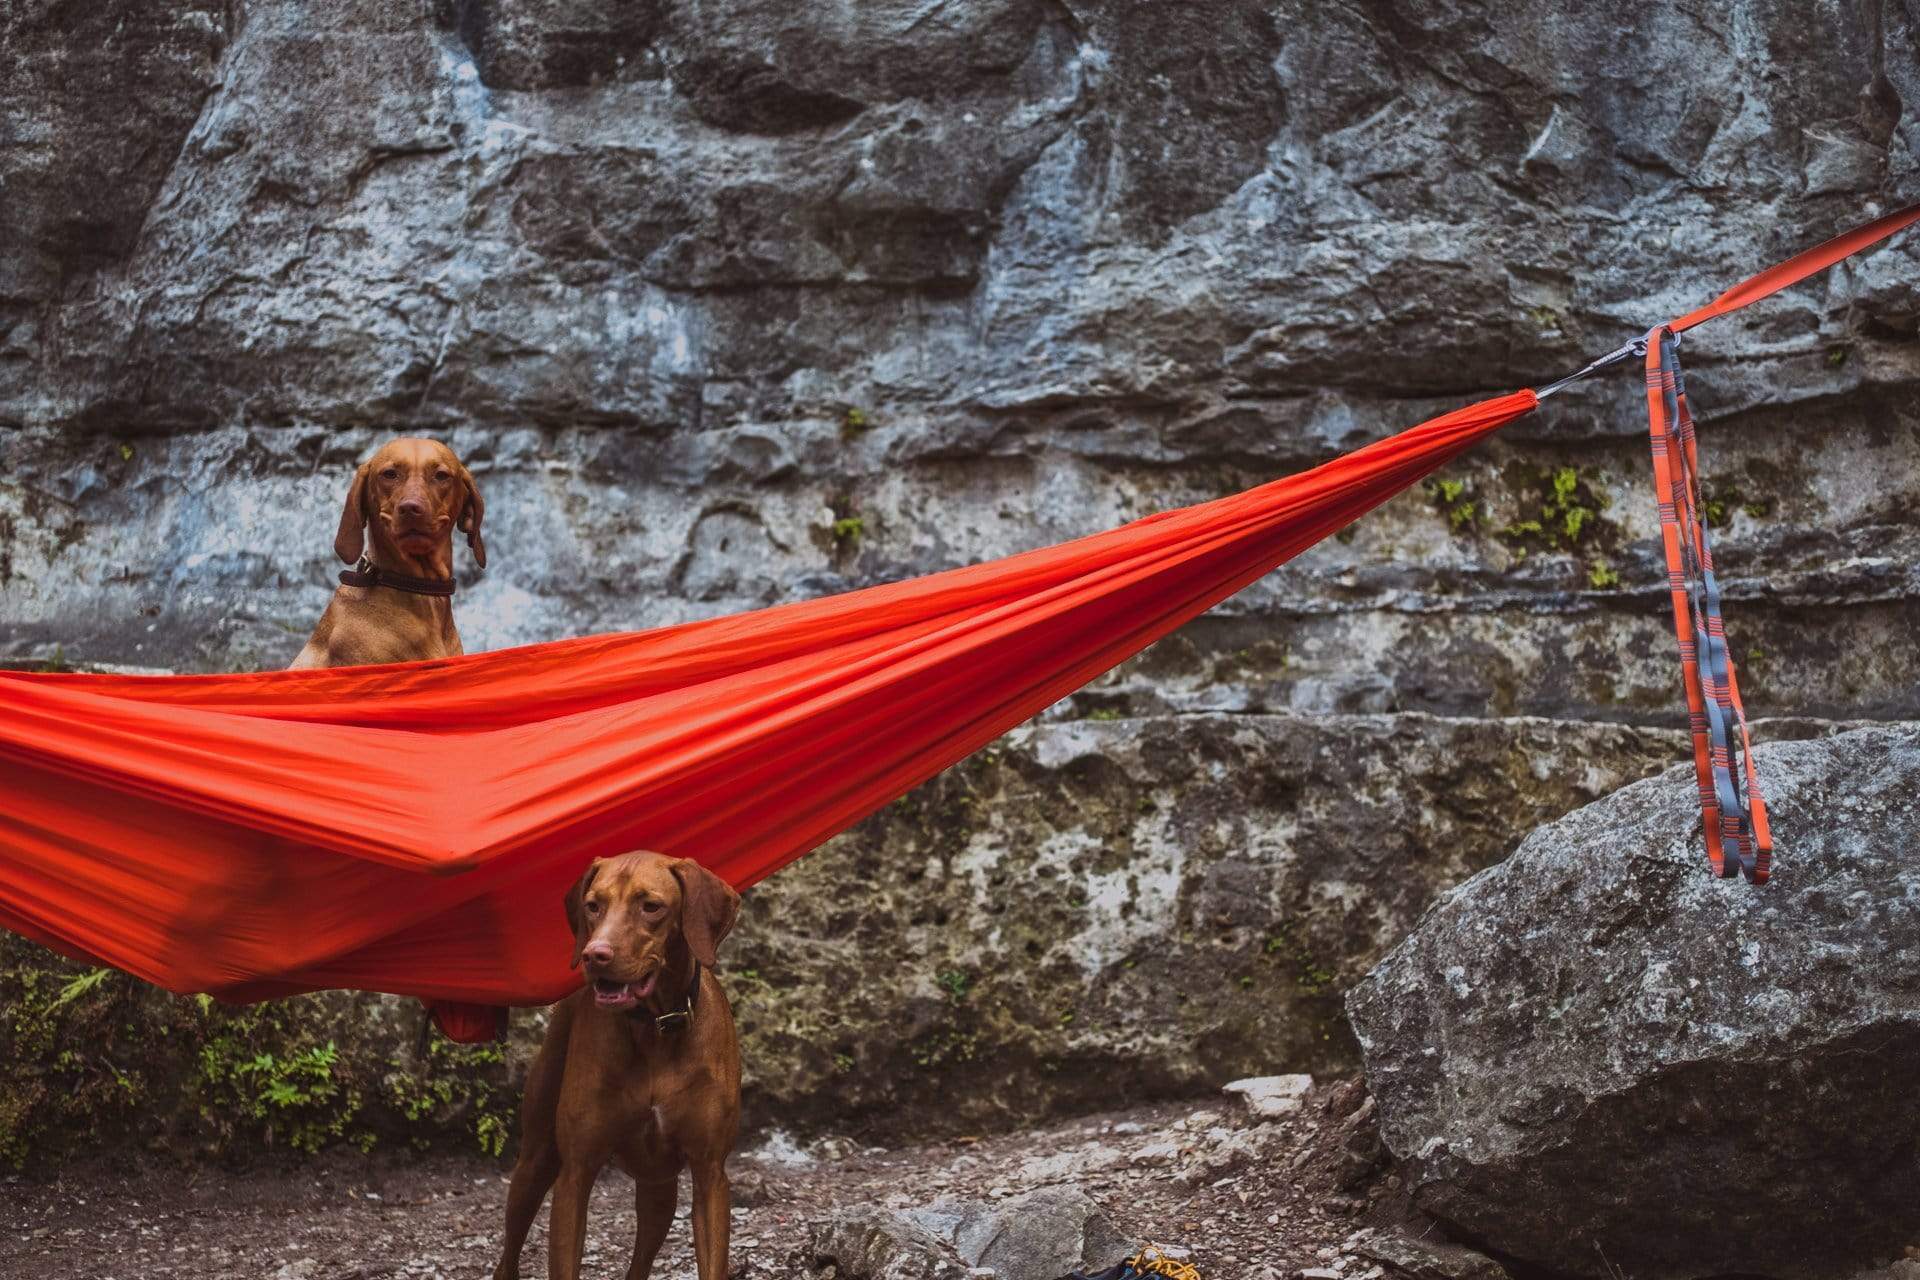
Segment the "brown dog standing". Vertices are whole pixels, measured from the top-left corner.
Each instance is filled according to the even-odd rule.
[[[576,1280],[580,1270],[589,1197],[598,1173],[611,1161],[634,1178],[638,1230],[627,1280],[646,1280],[676,1211],[679,1171],[691,1168],[692,1225],[699,1280],[726,1280],[731,1201],[725,1165],[738,1131],[740,1058],[730,1007],[710,967],[739,910],[739,897],[730,886],[694,861],[641,852],[594,861],[566,897],[566,911],[586,985],[557,1005],[528,1078],[521,1116],[521,1145],[508,1196],[504,1247],[494,1280],[517,1280],[521,1245],[549,1187],[553,1188],[548,1261],[551,1280]]]
[[[452,532],[462,530],[476,563],[483,568],[487,560],[481,530],[484,504],[468,470],[445,444],[425,439],[401,438],[390,442],[358,468],[349,487],[335,542],[337,555],[352,566],[292,667],[335,667],[455,656],[464,652],[452,616]]]

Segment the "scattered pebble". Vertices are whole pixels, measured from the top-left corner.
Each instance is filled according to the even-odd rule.
[[[828,1280],[808,1251],[815,1226],[835,1209],[864,1203],[924,1208],[943,1200],[1003,1200],[1049,1186],[1075,1186],[1093,1198],[1126,1236],[1195,1265],[1207,1280],[1385,1280],[1367,1256],[1349,1257],[1359,1208],[1426,1226],[1382,1170],[1367,1187],[1341,1183],[1345,1126],[1259,1120],[1250,1107],[1219,1111],[1160,1105],[1013,1134],[987,1135],[888,1151],[839,1138],[803,1139],[778,1133],[738,1152],[731,1167],[739,1198],[732,1208],[735,1280]],[[508,1166],[475,1156],[440,1154],[364,1158],[340,1151],[296,1163],[262,1161],[243,1172],[155,1165],[129,1174],[116,1166],[66,1171],[56,1181],[10,1180],[0,1198],[0,1277],[14,1277],[10,1263],[30,1253],[32,1280],[94,1280],[103,1275],[97,1232],[69,1225],[82,1200],[113,1204],[125,1262],[116,1272],[146,1280],[246,1277],[250,1280],[486,1280],[496,1261]],[[612,1169],[596,1185],[587,1246],[596,1274],[623,1269],[632,1245],[632,1185]],[[690,1189],[684,1186],[657,1276],[691,1276]],[[544,1212],[521,1259],[523,1276],[545,1273]],[[1325,1089],[1315,1086],[1308,1103],[1322,1115]]]

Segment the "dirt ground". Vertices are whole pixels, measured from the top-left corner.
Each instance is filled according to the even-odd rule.
[[[997,1201],[1045,1186],[1078,1185],[1128,1237],[1184,1251],[1206,1280],[1283,1280],[1303,1268],[1321,1266],[1359,1280],[1380,1270],[1347,1249],[1364,1225],[1423,1231],[1378,1160],[1368,1102],[1356,1082],[1316,1086],[1297,1115],[1257,1122],[1235,1098],[1088,1117],[1041,1130],[895,1150],[864,1148],[831,1137],[800,1147],[778,1133],[741,1148],[730,1165],[735,1187],[733,1274],[744,1278],[833,1275],[813,1246],[814,1228],[839,1208],[867,1204],[914,1208],[945,1200]],[[72,1166],[48,1182],[13,1176],[0,1183],[0,1276],[7,1280],[144,1280],[165,1277],[327,1280],[488,1277],[495,1263],[509,1165],[475,1156],[364,1157],[334,1154],[300,1162],[262,1163],[240,1170],[148,1164]],[[587,1248],[587,1275],[624,1275],[633,1222],[628,1180],[609,1169],[596,1189]],[[683,1182],[682,1209],[655,1275],[694,1277]],[[521,1262],[524,1276],[545,1275],[545,1210]]]

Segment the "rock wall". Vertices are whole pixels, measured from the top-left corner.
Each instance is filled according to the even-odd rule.
[[[398,431],[448,438],[485,486],[492,562],[457,605],[470,649],[709,616],[944,568],[1087,532],[1299,468],[1469,399],[1554,377],[1766,263],[1918,193],[1915,13],[1892,3],[1685,0],[1649,13],[1581,4],[1047,0],[789,5],[763,0],[229,0],[159,6],[19,0],[0,21],[0,654],[196,670],[282,665],[296,652],[337,571],[329,539],[351,463]],[[892,1026],[905,1007],[838,988],[833,949],[774,944],[823,928],[934,976],[974,944],[939,931],[988,911],[979,888],[1053,866],[1061,883],[1138,847],[1189,931],[1218,862],[1249,878],[1269,930],[1309,907],[1308,882],[1353,884],[1336,974],[1357,976],[1439,887],[1504,853],[1528,825],[1666,758],[1679,711],[1635,377],[1587,384],[1047,714],[1079,765],[1022,779],[1081,825],[995,809],[1003,834],[913,832],[900,814],[767,886],[748,945],[786,1011],[759,1024],[800,1067],[768,1095],[804,1110],[829,1097],[836,1025]],[[1920,491],[1920,240],[1889,247],[1687,340],[1732,631],[1755,709],[1844,719],[1918,716]],[[1273,776],[1246,777],[1213,828],[1190,817],[1141,844],[1112,796],[1190,815],[1193,761],[1263,769],[1277,734],[1319,744],[1344,766],[1318,777],[1419,817],[1476,784],[1447,760],[1595,754],[1597,764],[1489,810],[1466,852],[1402,842],[1413,875],[1353,879],[1354,839],[1330,827],[1297,866],[1279,850],[1307,803]],[[1259,987],[1220,1016],[1258,1030],[1211,1055],[1170,1053],[1164,1088],[1230,1061],[1264,1071],[1318,1062],[1316,1019]],[[1057,957],[1077,1026],[1098,1000],[1158,1000],[1124,974]],[[856,866],[888,896],[823,912],[824,877]],[[1117,963],[1120,951],[1075,942],[1092,924],[1062,900],[1061,946]],[[1051,970],[989,949],[979,968],[1015,963],[1023,1001]],[[969,869],[937,893],[910,879],[929,859]],[[849,1101],[863,1115],[918,1094],[889,1085]],[[1376,739],[1405,742],[1407,768],[1377,776]],[[1006,1076],[1042,1099],[1037,1066],[1047,1050]],[[1150,716],[1127,731],[1073,721]],[[1128,882],[1135,911],[1167,905]]]
[[[677,621],[938,569],[1089,531],[1302,466],[1467,399],[1550,378],[1791,250],[1920,190],[1907,100],[1920,95],[1912,14],[1887,3],[1680,3],[1651,18],[1596,4],[1319,5],[1052,0],[793,6],[757,0],[417,0],[189,5],[15,3],[0,20],[10,146],[0,156],[0,448],[0,650],[196,669],[286,662],[336,570],[327,541],[348,464],[396,430],[447,436],[483,477],[498,559],[462,600],[462,628],[476,647]],[[1461,465],[1455,499],[1417,493],[1265,581],[1106,688],[1132,708],[1275,707],[1673,719],[1637,387],[1629,373],[1577,390]],[[1916,450],[1920,241],[1907,241],[1689,339],[1734,620],[1758,704],[1841,716],[1914,714]],[[1553,500],[1541,473],[1566,466],[1595,515],[1575,539],[1500,533]]]

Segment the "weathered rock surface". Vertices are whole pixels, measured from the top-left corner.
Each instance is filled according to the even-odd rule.
[[[1510,836],[1669,763],[1683,748],[1671,732],[1519,720],[1490,722],[1417,716],[1209,716],[1028,725],[751,891],[727,961],[757,1114],[892,1128],[934,1125],[972,1132],[1142,1098],[1192,1093],[1252,1074],[1349,1068],[1355,1060],[1339,996],[1400,938],[1439,891],[1506,854]]]
[[[1759,748],[1758,760],[1784,862],[1766,889],[1711,878],[1697,849],[1698,807],[1689,766],[1637,784],[1533,833],[1512,857],[1450,893],[1347,999],[1387,1141],[1420,1205],[1500,1252],[1571,1275],[1828,1277],[1890,1257],[1920,1238],[1920,1116],[1911,1094],[1920,1065],[1920,866],[1908,853],[1920,838],[1920,727],[1899,725]]]
[[[1374,1265],[1393,1280],[1509,1280],[1508,1272],[1491,1258],[1460,1245],[1441,1240],[1420,1239],[1401,1232],[1376,1228],[1361,1232],[1344,1243],[1348,1252]]]
[[[1102,1270],[1138,1247],[1119,1232],[1087,1193],[1074,1186],[1056,1186],[997,1201],[941,1201],[919,1209],[891,1209],[869,1205],[839,1210],[815,1230],[813,1252],[818,1263],[833,1263],[847,1280],[963,1280],[970,1275],[989,1275],[998,1280],[1056,1280],[1070,1272]]]
[[[814,1231],[812,1250],[816,1261],[853,1280],[967,1280],[967,1268],[946,1244],[902,1213],[875,1206],[857,1206],[838,1212]]]
[[[1231,1082],[1225,1086],[1225,1092],[1238,1097],[1251,1115],[1259,1119],[1276,1119],[1298,1112],[1313,1083],[1312,1075],[1294,1074],[1281,1076],[1255,1077]]]
[[[1790,0],[1681,0],[1654,23],[1592,2],[1351,8],[1289,0],[1034,0],[798,7],[761,0],[368,0],[71,6],[31,0],[0,16],[0,473],[0,652],[193,669],[284,664],[321,606],[334,571],[328,541],[348,464],[396,430],[448,436],[482,475],[498,557],[460,601],[469,648],[672,622],[964,563],[1091,530],[1295,468],[1478,394],[1541,381],[1914,187],[1920,52],[1904,8],[1843,6],[1813,22]],[[1459,467],[1456,498],[1406,497],[1065,708],[1493,712],[1677,723],[1636,394],[1628,377],[1576,391]],[[1734,630],[1756,702],[1830,717],[1919,715],[1915,506],[1920,251],[1903,242],[1690,340]],[[1543,470],[1574,467],[1595,518],[1559,545],[1497,532],[1541,513]]]

